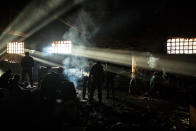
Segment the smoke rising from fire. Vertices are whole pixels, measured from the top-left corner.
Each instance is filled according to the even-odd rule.
[[[99,29],[95,24],[93,20],[90,15],[85,11],[82,9],[77,15],[77,17],[71,16],[73,17],[69,17],[74,21],[70,22],[74,24],[71,25],[78,28],[77,29],[80,31],[73,30],[71,27],[68,31],[66,31],[62,37],[63,40],[71,40],[73,44],[73,45],[84,46],[82,47],[90,46],[90,44],[89,40],[97,33]],[[74,83],[75,87],[79,86],[78,85],[78,81],[83,78],[82,72],[88,67],[88,63],[87,59],[83,57],[79,57],[75,54],[77,54],[77,52],[72,52],[72,56],[68,57],[67,57],[63,60],[63,64],[65,69],[65,75],[69,77],[67,78]],[[84,49],[83,51],[85,51]]]

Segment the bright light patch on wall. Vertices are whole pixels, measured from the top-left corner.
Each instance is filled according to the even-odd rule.
[[[52,53],[63,54],[70,54],[72,50],[72,41],[67,41],[69,40],[65,41],[56,41],[52,43],[51,51]]]
[[[172,39],[168,39],[167,42],[167,53],[170,54],[196,54],[196,38],[170,38]]]
[[[12,54],[23,54],[24,52],[24,42],[9,42],[7,45],[7,53]]]

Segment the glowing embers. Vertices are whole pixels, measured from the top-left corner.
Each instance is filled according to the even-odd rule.
[[[72,50],[72,41],[56,41],[52,43],[52,48],[51,49],[52,53],[63,54],[70,54]]]
[[[172,38],[173,39],[168,39],[167,42],[167,53],[170,54],[196,54],[196,38]]]
[[[7,53],[12,54],[23,54],[24,52],[24,42],[11,42],[7,44]]]

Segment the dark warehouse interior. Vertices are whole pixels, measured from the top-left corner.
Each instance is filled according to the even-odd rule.
[[[110,131],[115,130],[131,130],[192,131],[196,130],[196,42],[196,16],[195,5],[193,1],[163,0],[131,0],[127,1],[121,0],[21,0],[19,1],[3,0],[0,6],[0,121],[0,130],[24,129],[29,130],[40,130],[77,131],[106,130]]]

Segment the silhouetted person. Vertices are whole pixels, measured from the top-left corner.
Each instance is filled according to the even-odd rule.
[[[21,61],[22,71],[22,81],[24,82],[26,74],[28,74],[30,81],[31,86],[33,86],[33,80],[32,73],[33,75],[32,69],[34,65],[34,61],[32,57],[29,56],[29,52],[25,52],[25,57],[23,57]]]
[[[42,66],[41,66],[38,71],[38,87],[40,88],[41,83],[44,77],[47,75],[48,71],[46,67]]]
[[[30,94],[30,91],[27,89],[25,89],[25,85],[20,82],[20,75],[16,74],[15,74],[12,80],[9,85],[10,93],[12,96],[19,98],[21,98],[28,94]]]
[[[90,81],[89,80],[89,76],[87,74],[90,70],[91,65],[89,63],[89,66],[85,67],[83,70],[83,86],[82,95],[83,99],[86,99],[86,93],[88,89],[88,95],[90,91],[89,85],[90,87],[89,83]]]
[[[42,104],[44,113],[48,119],[57,124],[58,123],[59,124],[63,121],[69,122],[73,122],[77,120],[78,118],[78,111],[77,104],[78,106],[78,101],[75,88],[73,82],[71,82],[62,77],[62,76],[60,73],[52,72],[45,76],[41,84],[40,92]]]
[[[11,70],[7,70],[5,73],[4,72],[0,78],[0,85],[1,83],[0,90],[0,98],[1,98],[7,95],[9,91],[9,86],[10,80],[12,77],[12,71]]]
[[[151,78],[150,79],[150,91],[149,89],[150,96],[154,95],[155,93],[157,95],[159,88],[158,90],[159,86],[160,82],[159,84],[160,80],[160,77],[158,76],[158,72],[154,72]]]
[[[110,98],[111,94],[113,99],[114,97],[114,81],[115,73],[109,71],[108,68],[108,64],[106,63],[105,78],[105,84],[107,93],[106,97],[107,99]]]
[[[0,87],[3,88],[8,88],[8,85],[10,80],[12,76],[12,71],[10,70],[8,70],[3,74],[2,75],[0,78],[0,82],[2,86]]]
[[[86,99],[86,92],[88,88],[88,78],[89,80],[88,76],[83,76],[83,90],[82,95],[83,99]]]
[[[129,87],[129,93],[133,95],[135,95],[136,85],[136,78],[135,73],[132,73],[130,77],[132,78],[130,78]]]
[[[107,94],[107,98],[111,98],[110,97],[111,94],[113,99],[114,97],[114,80],[115,74],[111,72],[107,72],[106,76],[107,74],[106,84]]]
[[[93,65],[92,69],[91,69],[89,77],[91,80],[91,88],[89,101],[92,102],[94,94],[95,89],[97,88],[98,90],[98,96],[100,104],[102,101],[102,90],[103,76],[104,76],[103,73],[104,71],[102,66],[100,62],[98,62],[94,65]]]

